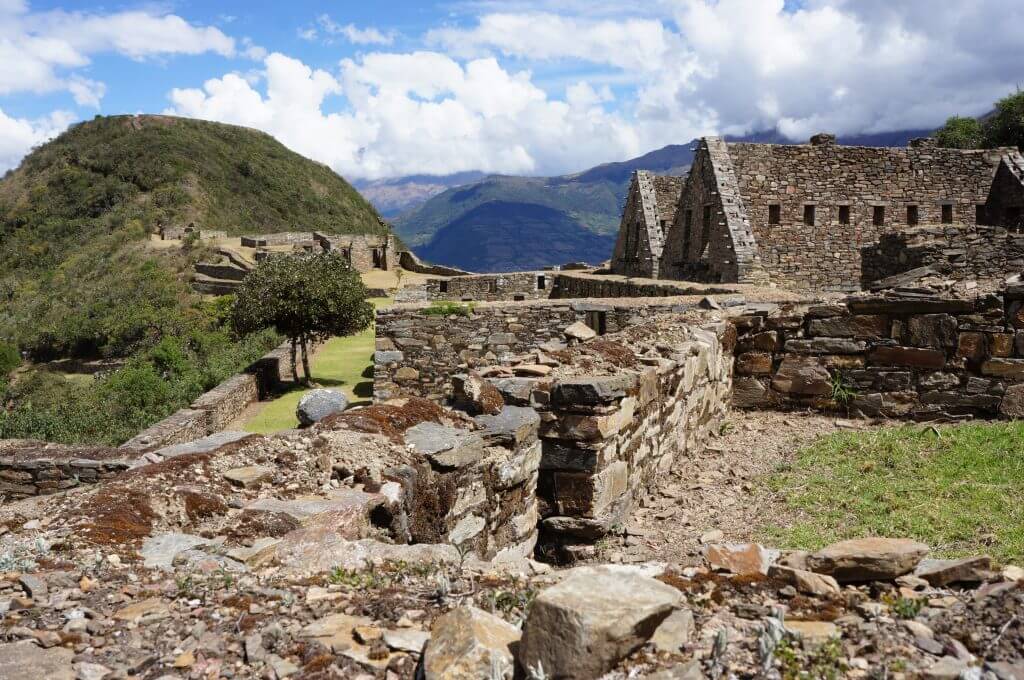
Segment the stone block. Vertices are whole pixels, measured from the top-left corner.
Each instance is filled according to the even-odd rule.
[[[981,371],[983,375],[1012,379],[1024,379],[1024,359],[991,359],[981,364]]]
[[[990,353],[994,357],[1009,357],[1013,355],[1014,349],[1014,335],[1006,333],[996,333],[990,335],[989,342]]]
[[[774,390],[786,394],[802,396],[823,396],[831,394],[832,387],[830,374],[818,360],[809,358],[787,356],[782,362],[772,379],[771,385]]]
[[[905,331],[907,344],[916,347],[923,347],[939,349],[957,346],[957,322],[955,318],[947,314],[926,314],[928,315],[911,316],[907,321]]]
[[[612,403],[617,400],[623,398],[636,387],[639,381],[639,376],[631,373],[624,373],[619,375],[560,380],[552,390],[552,404],[559,407],[569,407],[573,405],[596,405]]]
[[[747,376],[739,376],[733,379],[732,406],[736,408],[760,408],[771,404],[772,400],[771,393],[763,383],[756,378]]]
[[[840,338],[875,339],[888,337],[889,331],[889,318],[882,315],[850,315],[848,316],[834,316],[826,318],[815,318],[810,321],[808,327],[810,334],[814,336],[824,336]]]
[[[986,337],[984,333],[976,332],[961,332],[958,337],[957,356],[973,363],[978,363],[984,360],[988,353]]]
[[[735,373],[738,375],[767,375],[772,372],[773,358],[771,354],[764,352],[746,352],[736,357],[735,366]]]
[[[484,440],[478,433],[466,430],[462,430],[425,421],[409,429],[405,434],[405,442],[412,452],[425,456],[434,464],[442,468],[461,468],[475,463],[484,456]]]
[[[559,514],[592,518],[602,513],[606,508],[619,499],[627,492],[629,485],[629,467],[624,461],[616,461],[597,474],[570,472],[553,472],[553,484],[554,502]]]
[[[785,344],[785,351],[800,354],[828,354],[832,355],[855,354],[863,353],[868,348],[864,341],[840,338],[817,337],[810,339],[800,339],[788,340]]]
[[[1003,417],[1011,419],[1024,419],[1024,384],[1016,384],[1008,387],[1001,401],[999,411]]]
[[[934,369],[942,369],[945,365],[945,354],[939,350],[897,346],[881,346],[876,348],[869,354],[869,360],[872,364],[886,366],[904,366],[913,368]]]
[[[432,625],[430,639],[424,651],[423,662],[424,680],[477,680],[481,678],[492,678],[496,680],[512,680],[515,668],[512,646],[519,641],[521,635],[518,629],[500,618],[471,606],[462,606],[436,619]]]

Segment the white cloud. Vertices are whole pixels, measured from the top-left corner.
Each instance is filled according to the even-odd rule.
[[[64,130],[76,118],[68,111],[55,111],[44,119],[32,120],[10,117],[0,108],[0,173],[16,166],[24,156],[32,148],[49,140]]]
[[[209,52],[232,57],[237,54],[236,41],[216,28],[196,26],[173,14],[138,11],[127,11],[107,14],[59,11],[31,12],[27,2],[19,0],[0,0],[0,96],[21,92],[42,93],[67,90],[79,105],[97,108],[105,92],[105,86],[86,77],[78,71],[90,65],[93,54],[116,53],[136,60],[176,54],[194,55]],[[243,53],[253,58],[262,58],[266,53],[246,40]]]
[[[234,73],[206,82],[202,89],[178,89],[169,94],[173,105],[168,113],[241,124],[265,130],[296,151],[327,164],[345,176],[375,178],[415,172],[442,174],[466,170],[534,174],[558,167],[579,167],[640,152],[639,141],[631,127],[599,105],[610,93],[576,88],[566,101],[551,99],[531,82],[530,72],[509,72],[491,58],[459,62],[439,53],[420,52],[407,54],[371,54],[342,62],[338,74],[312,69],[295,59],[276,53],[267,57],[264,92]],[[343,112],[326,113],[325,100],[344,94]]]
[[[349,42],[356,45],[392,45],[396,36],[393,32],[385,33],[374,27],[359,28],[351,23],[344,25],[338,24],[327,14],[321,14],[317,19],[317,23],[321,30],[329,36],[341,36]],[[306,39],[316,39],[317,35],[316,29],[307,29],[307,33],[300,31],[300,36]]]

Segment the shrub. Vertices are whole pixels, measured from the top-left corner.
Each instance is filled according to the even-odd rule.
[[[10,343],[0,340],[0,381],[21,364],[21,357],[17,347]]]

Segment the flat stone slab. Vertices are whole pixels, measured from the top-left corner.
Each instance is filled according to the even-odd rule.
[[[223,475],[225,479],[234,484],[241,487],[246,488],[256,487],[263,483],[272,479],[276,471],[274,468],[267,466],[245,466],[226,471]]]
[[[441,467],[448,468],[460,468],[476,462],[484,456],[484,439],[477,433],[427,422],[416,425],[405,432],[405,443],[415,453],[426,456],[430,461]]]
[[[204,545],[210,544],[211,540],[192,535],[179,533],[165,533],[147,538],[144,542],[140,552],[144,560],[144,567],[153,568],[169,569],[173,568],[174,559],[180,553]]]
[[[929,550],[927,545],[908,539],[878,538],[865,538],[843,541],[829,546],[807,557],[807,565],[813,572],[831,575],[840,583],[879,580],[891,580],[913,571]]]
[[[229,444],[237,442],[252,436],[250,432],[224,431],[210,435],[194,441],[167,446],[146,454],[135,461],[133,467],[149,464],[158,460],[164,460],[184,455],[209,453]]]
[[[43,649],[30,640],[0,645],[0,678],[7,680],[75,680],[76,674],[72,667],[73,651],[62,647]]]
[[[540,417],[534,409],[528,407],[504,406],[498,414],[477,416],[474,420],[483,427],[483,437],[490,442],[514,445],[536,436],[540,425]]]
[[[426,680],[470,680],[487,678],[494,680],[511,680],[514,672],[514,659],[511,646],[520,639],[520,630],[498,617],[472,606],[462,606],[440,617],[434,621],[431,631],[431,638],[424,654],[424,676]]]
[[[932,587],[944,587],[954,583],[978,583],[984,581],[991,567],[991,558],[987,556],[977,556],[968,558],[953,560],[927,559],[921,561],[915,570],[914,575],[926,580]]]

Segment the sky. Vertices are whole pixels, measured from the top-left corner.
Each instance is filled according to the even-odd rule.
[[[351,180],[477,170],[492,173],[547,175],[576,171],[709,134],[739,134],[774,129],[797,141],[821,131],[849,134],[936,127],[950,115],[980,115],[1024,82],[1024,0],[647,0],[642,3],[609,0],[289,1],[56,2],[0,0],[0,172],[16,166],[27,152],[73,124],[97,115],[161,113],[220,121],[263,129],[297,152],[324,163]]]

